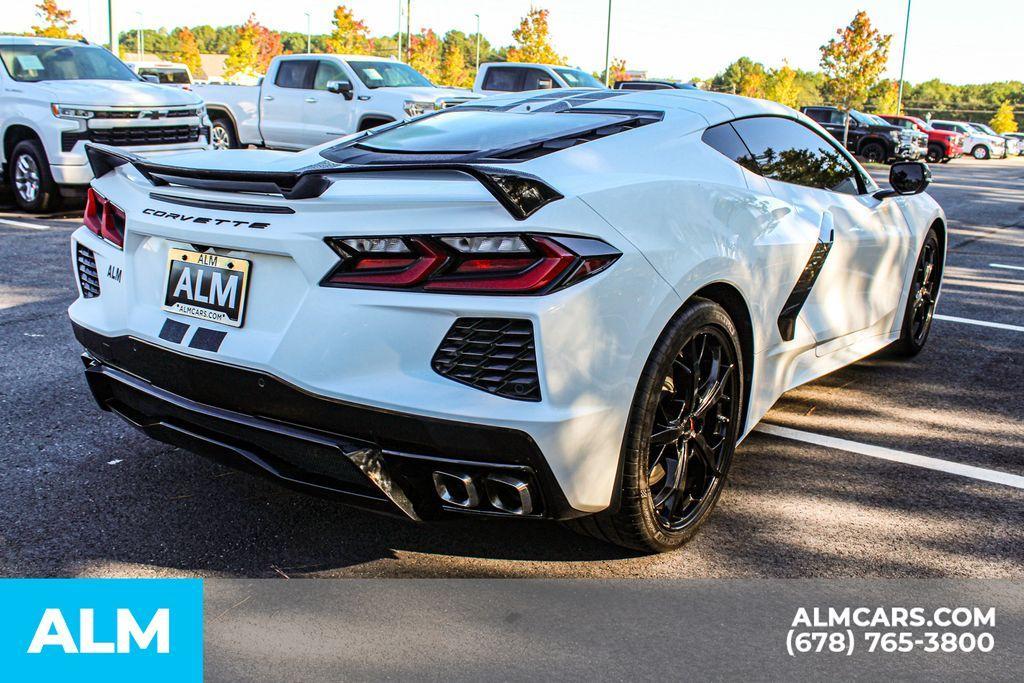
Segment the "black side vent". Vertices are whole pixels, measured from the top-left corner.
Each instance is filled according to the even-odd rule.
[[[436,372],[451,379],[506,398],[529,401],[541,401],[532,321],[524,320],[493,318],[459,318],[447,333],[433,357],[432,366]]]
[[[100,296],[100,284],[98,278],[98,272],[94,254],[91,250],[84,246],[76,243],[76,268],[82,292],[84,298],[92,298]]]

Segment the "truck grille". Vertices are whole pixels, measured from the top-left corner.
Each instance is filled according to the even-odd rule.
[[[205,127],[184,125],[172,126],[132,127],[101,129],[93,129],[83,132],[62,132],[62,149],[66,152],[70,151],[78,141],[83,140],[114,146],[138,146],[197,142],[201,135],[205,135],[206,131]]]
[[[98,278],[98,272],[94,254],[91,250],[84,246],[76,243],[76,268],[82,292],[83,298],[92,298],[100,296],[100,284]]]
[[[493,318],[459,318],[448,332],[435,353],[432,362],[433,369],[443,376],[505,398],[532,401],[541,401],[532,322],[524,320]]]

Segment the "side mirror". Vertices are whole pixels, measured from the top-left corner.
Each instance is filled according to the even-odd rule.
[[[327,82],[326,87],[327,91],[336,94],[342,94],[346,100],[351,100],[353,96],[353,89],[351,83],[347,81],[333,80]]]
[[[931,171],[927,164],[920,162],[899,162],[893,164],[890,169],[890,176],[889,181],[893,189],[880,191],[873,196],[878,199],[901,195],[914,195],[922,193],[930,184],[932,177]]]
[[[146,75],[143,75],[142,78],[145,81],[149,83],[159,84],[159,79],[157,76],[150,74]]]

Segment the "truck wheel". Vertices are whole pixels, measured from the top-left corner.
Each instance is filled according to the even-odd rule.
[[[927,161],[930,163],[940,163],[947,160],[943,147],[939,144],[931,144],[928,146]]]
[[[887,155],[884,147],[881,143],[875,142],[867,142],[861,149],[861,156],[865,158],[868,162],[877,163],[885,163]]]
[[[8,169],[10,185],[13,191],[16,204],[25,212],[40,213],[55,209],[61,199],[59,189],[52,177],[45,152],[37,140],[23,140],[15,146],[12,152]]]
[[[987,147],[983,145],[978,145],[973,148],[971,153],[974,158],[980,160],[988,160],[990,157],[990,153]]]
[[[225,117],[220,116],[212,119],[211,132],[211,144],[214,150],[218,150],[233,149],[238,147],[237,139],[231,121]]]

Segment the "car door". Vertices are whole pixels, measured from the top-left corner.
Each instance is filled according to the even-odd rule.
[[[305,92],[303,100],[303,129],[301,139],[304,147],[315,146],[355,131],[356,125],[354,118],[355,108],[352,100],[346,99],[342,94],[329,92],[326,85],[332,81],[340,81],[352,83],[350,76],[340,63],[332,59],[316,60],[316,67],[311,90]]]
[[[895,202],[877,200],[867,190],[873,187],[866,173],[840,147],[804,123],[783,117],[767,116],[736,120],[733,125],[746,144],[774,195],[792,205],[799,218],[818,231],[820,246],[809,254],[804,276],[797,284],[789,304],[800,304],[788,312],[810,328],[822,356],[855,341],[859,332],[882,327],[891,322],[900,304],[904,270],[911,239],[908,227]]]
[[[261,88],[260,117],[260,131],[265,143],[269,147],[298,150],[308,147],[304,115],[307,98],[312,96],[312,86],[318,60],[297,58],[293,59],[281,59],[273,76],[265,80]]]

